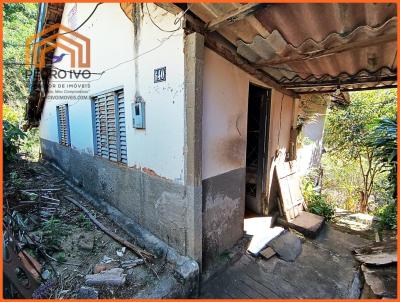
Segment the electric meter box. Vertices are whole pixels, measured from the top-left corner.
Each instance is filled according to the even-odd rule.
[[[132,113],[133,123],[133,127],[139,129],[144,129],[145,127],[145,103],[143,102],[134,102],[136,103],[132,103]]]

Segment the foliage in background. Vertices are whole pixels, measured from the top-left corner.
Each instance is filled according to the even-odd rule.
[[[25,55],[25,39],[35,32],[38,4],[32,3],[11,3],[3,5],[3,104],[3,129],[4,159],[11,160],[16,157],[17,152],[21,152],[25,153],[33,159],[37,159],[39,150],[38,137],[38,129],[32,129],[25,133],[20,130],[24,120],[24,112],[29,90],[29,78],[26,74],[24,63]]]
[[[356,166],[359,174],[362,178],[362,183],[361,187],[356,181],[354,190],[359,192],[359,210],[365,213],[368,209],[368,202],[373,195],[376,181],[378,176],[384,169],[384,164],[377,158],[377,154],[374,147],[370,145],[372,134],[372,130],[377,120],[395,115],[396,113],[396,89],[388,89],[386,90],[381,90],[358,92],[351,93],[351,100],[350,105],[345,108],[341,108],[335,107],[329,112],[326,125],[324,140],[328,155],[332,160],[343,161],[345,165]]]
[[[11,64],[9,63],[24,63],[25,49],[25,44],[26,38],[34,34],[35,30],[37,13],[38,13],[38,4],[34,3],[9,3],[3,5],[3,61],[4,65],[3,72],[3,103],[10,104],[19,108],[14,108],[20,110],[24,108],[24,103],[28,94],[28,80],[25,73],[25,65]]]
[[[308,208],[308,211],[315,214],[325,217],[326,220],[331,220],[334,214],[334,205],[328,202],[324,196],[323,196],[314,189],[314,185],[312,181],[305,177],[302,182],[302,190],[303,196]]]
[[[383,206],[376,210],[374,213],[379,219],[379,224],[380,228],[385,229],[397,229],[397,204],[395,203],[391,203]]]
[[[392,195],[394,200],[398,199],[397,198],[397,115],[392,116],[383,118],[377,121],[373,130],[372,131],[372,135],[370,145],[374,148],[377,159],[384,164],[388,171],[388,177],[391,187]]]
[[[359,189],[363,184],[362,176],[359,170],[358,162],[353,160],[346,160],[336,157],[329,156],[329,154],[325,154],[322,156],[323,176],[323,192],[326,197],[328,202],[346,210],[353,211],[357,210],[360,197]]]
[[[5,161],[10,161],[14,159],[20,148],[22,140],[26,137],[26,135],[18,126],[18,125],[13,124],[6,120],[4,120],[3,123],[3,154]]]

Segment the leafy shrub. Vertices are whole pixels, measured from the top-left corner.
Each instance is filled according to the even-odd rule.
[[[309,212],[325,217],[326,220],[331,220],[334,214],[334,206],[327,201],[323,196],[315,191],[313,186],[311,182],[305,181],[302,189],[304,200],[306,201]]]
[[[18,124],[14,124],[4,119],[3,124],[3,154],[5,161],[9,161],[13,160],[19,151],[19,149],[23,139],[26,138],[26,134],[18,127]]]
[[[329,153],[325,153],[322,158],[323,172],[323,187],[322,192],[328,202],[333,203],[333,202],[340,208],[350,211],[356,211],[359,206],[360,194],[363,184],[362,174],[358,162],[354,160],[338,158]]]
[[[385,117],[380,119],[375,122],[371,137],[369,144],[374,148],[375,156],[387,169],[388,173],[387,177],[391,188],[392,196],[395,200],[397,197],[397,114],[390,117]]]
[[[16,106],[12,106],[4,103],[3,108],[3,131],[4,135],[3,139],[4,147],[4,156],[6,160],[10,160],[14,159],[16,154],[19,152],[29,156],[32,159],[38,159],[39,155],[39,134],[38,128],[32,128],[25,132],[21,131],[18,125],[23,121],[23,109]]]
[[[31,128],[33,129],[29,129],[26,133],[26,138],[25,138],[23,143],[21,146],[20,151],[24,153],[29,156],[32,160],[38,160],[39,156],[40,145],[39,142],[39,133],[38,128]]]
[[[397,204],[395,203],[389,203],[377,209],[374,214],[379,218],[379,224],[380,228],[385,229],[397,229]]]

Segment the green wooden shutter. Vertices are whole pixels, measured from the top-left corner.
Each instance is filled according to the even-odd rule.
[[[112,161],[117,162],[127,163],[126,129],[125,122],[125,118],[124,97],[123,90],[116,91],[107,93],[94,98],[95,130],[96,154],[97,155]]]

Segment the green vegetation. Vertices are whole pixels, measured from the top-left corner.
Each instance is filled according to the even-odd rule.
[[[17,152],[25,153],[33,159],[38,159],[38,133],[37,129],[32,129],[24,133],[21,129],[24,122],[24,114],[25,106],[29,92],[29,78],[26,73],[25,64],[25,39],[35,33],[36,20],[38,9],[38,5],[33,3],[11,3],[3,5],[3,18],[3,85],[3,128],[4,160],[9,161],[15,159]]]
[[[78,223],[83,227],[84,227],[85,230],[90,230],[92,228],[92,224],[90,220],[82,213],[80,213],[78,217]]]
[[[14,159],[16,155],[19,151],[22,141],[26,136],[26,134],[20,130],[20,128],[15,124],[13,124],[6,120],[3,120],[3,152],[4,158],[6,161],[10,161]]]
[[[308,198],[311,202],[307,200],[313,212],[323,211],[326,203],[334,207],[339,207],[353,212],[357,211],[368,212],[377,216],[380,220],[381,228],[393,229],[397,227],[397,183],[397,90],[392,89],[374,91],[356,92],[350,94],[350,104],[345,107],[334,106],[328,113],[325,129],[324,142],[327,153],[323,154],[322,163],[323,170],[322,191],[321,197],[312,196]]]
[[[387,117],[385,117],[376,122],[375,128],[373,130],[370,142],[371,147],[374,148],[375,152],[376,159],[385,167],[388,172],[388,177],[391,188],[393,199],[397,200],[397,117],[394,113],[394,115]]]
[[[397,229],[397,204],[395,203],[390,203],[381,207],[374,212],[374,216],[375,214],[379,219],[379,224],[380,228],[385,229]]]
[[[378,128],[378,121],[396,116],[396,89],[381,90],[352,93],[350,105],[345,108],[335,107],[329,112],[325,132],[325,144],[328,152],[324,157],[324,188],[329,195],[328,200],[341,199],[343,205],[352,210],[358,210],[362,212],[367,212],[371,210],[371,199],[378,205],[387,204],[387,198],[388,174],[385,163],[381,160],[377,148],[371,142],[380,138]],[[393,151],[398,147],[394,146]]]
[[[315,191],[314,186],[312,182],[306,178],[303,182],[302,187],[303,196],[306,203],[307,203],[308,211],[315,214],[325,217],[326,220],[331,220],[334,214],[334,206],[326,200],[326,198],[319,193]]]
[[[45,244],[45,246],[51,249],[58,250],[60,250],[63,238],[64,237],[69,233],[68,227],[59,219],[58,219],[53,216],[50,219],[42,223],[42,227],[43,237]]]
[[[66,257],[65,252],[61,251],[61,252],[56,253],[54,256],[55,259],[60,262],[66,262]]]
[[[3,97],[4,103],[17,106],[16,111],[20,112],[28,94],[28,83],[25,72],[25,66],[20,64],[25,62],[25,42],[27,38],[35,33],[36,19],[38,11],[38,5],[33,3],[11,3],[3,5],[3,60],[4,64],[3,75]]]

